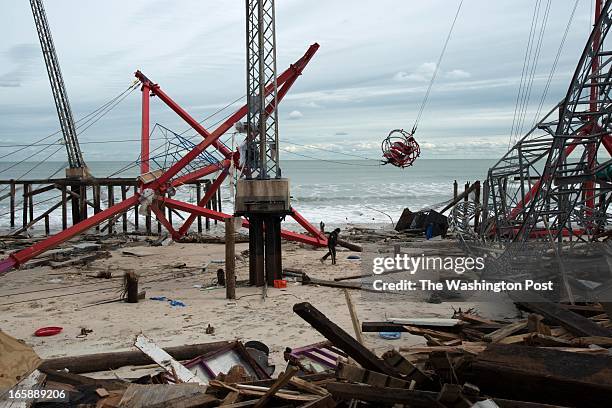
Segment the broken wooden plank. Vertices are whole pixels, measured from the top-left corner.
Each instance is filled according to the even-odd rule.
[[[371,351],[362,345],[308,302],[304,302],[293,305],[293,311],[310,324],[315,329],[330,341],[333,345],[346,353],[358,363],[365,368],[392,376],[397,376],[396,371],[383,360],[379,358]]]
[[[524,321],[520,321],[508,324],[505,326],[491,333],[484,335],[483,339],[488,342],[496,343],[505,338],[517,332],[526,328],[528,323],[527,324],[527,320],[522,320]]]
[[[360,344],[364,345],[364,341],[362,335],[358,317],[353,303],[351,298],[350,293],[347,289],[344,289],[344,292],[348,309],[355,334],[355,337]]]
[[[406,381],[399,378],[393,377],[362,368],[355,365],[339,362],[336,371],[337,378],[348,381],[382,387],[403,388],[407,389],[411,386],[411,381]]]
[[[133,345],[147,355],[161,367],[168,372],[175,376],[178,381],[186,383],[207,384],[207,382],[201,379],[184,366],[174,359],[165,351],[158,346],[150,339],[141,333],[137,337]]]
[[[329,395],[329,392],[324,388],[318,386],[310,382],[300,378],[294,376],[289,380],[289,384],[299,389],[307,392],[311,394],[323,396]]]
[[[393,367],[398,372],[405,376],[409,381],[421,386],[424,384],[428,384],[432,382],[432,378],[418,367],[409,361],[396,350],[393,349],[386,352],[382,355],[383,360]],[[392,387],[394,386],[390,385],[388,386]]]
[[[262,396],[254,406],[254,408],[261,408],[266,406],[268,402],[281,388],[287,384],[290,380],[299,370],[296,366],[289,365],[286,370],[268,390]]]
[[[513,301],[520,307],[541,315],[548,321],[562,326],[574,334],[581,336],[591,336],[612,337],[612,330],[602,327],[585,317],[568,310],[533,293],[525,293],[518,291],[509,292],[509,294]]]

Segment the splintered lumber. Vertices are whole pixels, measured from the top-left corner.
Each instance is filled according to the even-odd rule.
[[[258,401],[254,406],[254,408],[258,408],[265,407],[268,402],[276,393],[279,390],[289,382],[290,380],[299,370],[296,366],[290,365],[287,369],[277,380],[264,394]]]
[[[612,347],[612,337],[578,337],[571,340],[572,344],[579,347],[582,346],[587,346],[592,344],[608,348]]]
[[[290,384],[299,389],[315,395],[324,396],[330,395],[326,389],[319,386],[311,383],[305,380],[294,376],[289,380],[289,384]]]
[[[113,370],[126,366],[136,366],[147,365],[153,363],[152,359],[138,350],[138,351],[111,352],[67,357],[63,357],[43,360],[39,369],[60,370],[66,369],[74,374]],[[222,349],[233,343],[229,341],[217,341],[219,342],[204,343],[163,348],[167,353],[175,359],[179,361],[189,360],[204,354]]]
[[[383,354],[382,358],[397,371],[405,376],[408,380],[413,381],[418,385],[428,384],[432,382],[432,378],[405,358],[397,351],[392,349]],[[394,387],[393,385],[389,385],[390,387]]]
[[[433,407],[446,408],[446,406],[437,401],[437,393],[425,391],[410,390],[398,388],[390,388],[376,387],[368,385],[341,383],[329,383],[326,387],[334,397],[341,399],[348,400],[352,399],[380,404],[404,404],[408,405],[412,408],[431,408]]]
[[[393,376],[397,376],[396,371],[383,360],[379,358],[371,351],[362,345],[354,338],[341,328],[330,320],[327,317],[308,302],[304,302],[293,305],[293,311],[297,314],[332,343],[336,347],[340,349],[362,366],[367,369]]]
[[[539,402],[573,406],[602,408],[601,401],[609,401],[612,396],[612,357],[605,355],[595,355],[587,353],[576,353],[553,350],[549,348],[489,344],[486,349],[475,357],[470,366],[468,381],[478,385],[483,393],[503,398],[513,398],[520,394],[521,399]]]
[[[407,389],[411,386],[411,381],[407,381],[369,370],[350,364],[339,362],[336,371],[337,378],[354,382],[380,387],[403,388]]]
[[[483,337],[484,341],[496,343],[509,336],[517,332],[526,328],[528,323],[527,324],[527,320],[523,320],[509,324],[491,333],[484,335]]]
[[[591,336],[612,337],[612,330],[598,325],[587,318],[577,314],[543,298],[533,293],[526,293],[515,291],[510,293],[512,300],[520,307],[541,315],[548,321],[563,326],[569,331],[579,336]],[[536,303],[534,299],[538,300]]]

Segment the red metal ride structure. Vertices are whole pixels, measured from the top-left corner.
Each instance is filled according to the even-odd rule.
[[[134,75],[142,84],[141,174],[153,177],[143,177],[138,192],[132,196],[30,247],[11,254],[0,263],[0,275],[22,265],[33,258],[79,234],[84,232],[109,219],[127,211],[136,206],[148,206],[162,225],[166,228],[173,239],[178,239],[184,236],[198,216],[221,221],[232,215],[205,208],[207,204],[227,177],[231,166],[240,169],[239,152],[228,149],[219,139],[223,135],[247,114],[247,105],[242,106],[214,130],[210,131],[205,128],[155,83],[138,70]],[[150,115],[149,104],[151,96],[155,96],[170,108],[204,139],[168,168],[156,174],[150,172],[149,142],[150,128]],[[287,93],[318,49],[319,45],[315,43],[309,47],[303,56],[277,77],[277,98],[266,107],[268,112],[272,112]],[[187,182],[210,175],[219,172],[216,178],[206,193],[196,205],[167,197],[167,193]],[[281,238],[317,246],[327,246],[327,237],[292,208],[290,215],[307,233],[299,233],[283,229],[281,233]],[[218,163],[184,171],[189,165],[208,149],[215,149],[225,158]],[[163,207],[175,209],[189,214],[180,228],[175,229],[164,215]],[[275,84],[268,84],[265,89],[267,93],[272,92]],[[241,225],[247,229],[250,223],[244,218]]]
[[[412,166],[414,162],[420,155],[420,147],[414,138],[413,133],[409,133],[401,129],[397,129],[390,132],[388,136],[383,141],[381,147],[384,159],[383,160],[383,164],[391,164],[397,167],[403,168]]]

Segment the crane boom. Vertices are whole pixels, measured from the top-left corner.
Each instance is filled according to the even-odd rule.
[[[88,174],[87,167],[83,158],[79,144],[75,125],[65,86],[46,15],[42,0],[30,0],[31,7],[46,67],[50,83],[68,157],[69,169],[67,169],[67,176],[77,176],[82,177]]]

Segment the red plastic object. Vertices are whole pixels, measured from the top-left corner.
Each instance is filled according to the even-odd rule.
[[[274,280],[273,284],[274,286],[274,288],[286,288],[287,286],[287,281],[285,280]]]
[[[63,329],[62,327],[50,326],[49,327],[45,327],[37,329],[34,334],[34,335],[38,337],[51,336],[59,334]]]

